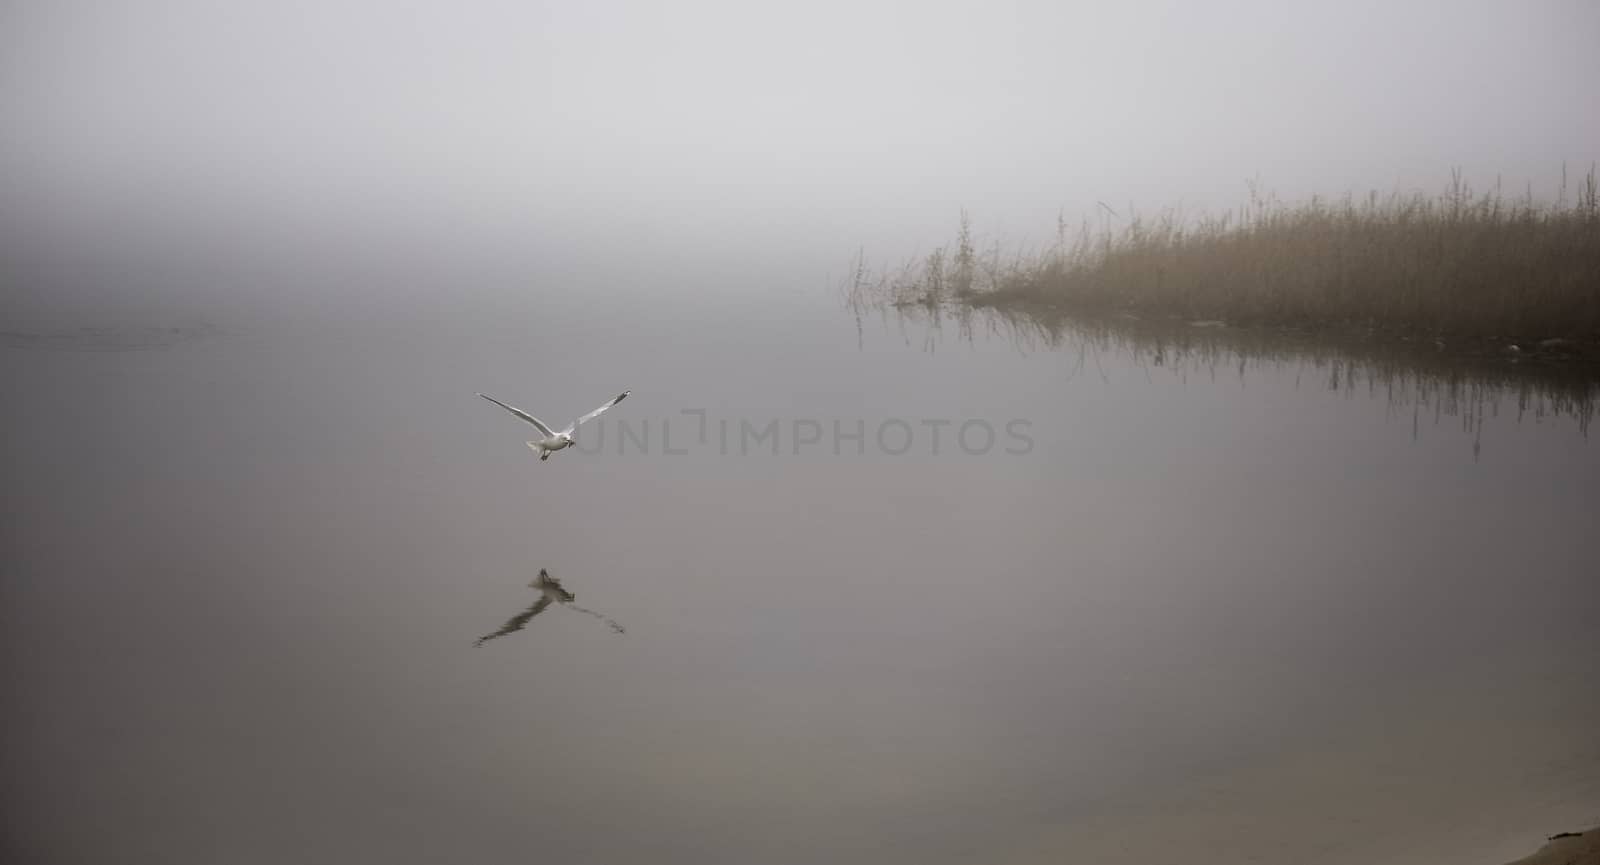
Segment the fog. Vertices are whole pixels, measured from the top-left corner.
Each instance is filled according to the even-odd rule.
[[[1563,162],[1578,168],[1600,158],[1600,114],[1592,110],[1600,8],[1583,0],[1529,3],[1076,3],[824,2],[778,6],[742,3],[414,3],[12,2],[0,12],[0,177],[8,200],[90,208],[116,198],[212,218],[247,211],[283,218],[449,225],[466,234],[665,244],[702,257],[798,242],[895,254],[944,239],[965,207],[984,232],[1019,244],[1051,235],[1058,211],[1075,220],[1103,200],[1118,208],[1228,208],[1243,201],[1251,177],[1284,197],[1443,186],[1454,166],[1480,185],[1555,195]]]
[[[0,2],[0,489],[0,651],[10,714],[0,753],[0,859],[42,863],[507,862],[1230,863],[1503,863],[1600,809],[1597,641],[1600,467],[1592,380],[1541,381],[1508,361],[1247,341],[1219,322],[1153,321],[1127,335],[922,306],[916,315],[846,306],[840,282],[857,250],[883,263],[948,241],[965,209],[982,239],[1024,246],[1053,238],[1058,218],[1237,206],[1254,180],[1282,197],[1443,187],[1454,167],[1478,184],[1548,197],[1600,156],[1595,3],[816,4]],[[530,426],[473,395],[481,391],[563,423],[627,388],[631,395],[546,463],[527,450]],[[979,449],[959,437],[974,422],[995,436]],[[778,434],[752,449],[745,428]]]

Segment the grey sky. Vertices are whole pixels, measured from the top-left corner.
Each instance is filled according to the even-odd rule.
[[[948,226],[963,205],[988,229],[1023,234],[1050,231],[1058,207],[1075,216],[1099,199],[1148,207],[1237,205],[1253,175],[1286,197],[1399,186],[1438,189],[1457,165],[1473,180],[1551,194],[1563,160],[1577,169],[1600,157],[1600,112],[1594,109],[1600,6],[1590,2],[1342,3],[1240,2],[1043,3],[905,2],[454,3],[296,2],[266,4],[152,0],[136,3],[8,2],[0,32],[0,178],[57,193],[178,191],[207,202],[271,201],[293,209],[470,212],[483,219],[552,219],[601,231],[622,217],[718,232],[748,225],[753,214],[791,226],[847,226],[854,235]]]

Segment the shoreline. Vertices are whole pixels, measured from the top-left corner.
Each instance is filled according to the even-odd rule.
[[[1582,831],[1558,833],[1549,837],[1544,845],[1528,856],[1516,860],[1506,865],[1597,865],[1600,861],[1600,827],[1593,827]]]

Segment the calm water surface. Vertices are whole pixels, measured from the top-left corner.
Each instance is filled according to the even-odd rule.
[[[869,315],[859,324],[824,287],[558,291],[434,289],[330,304],[309,290],[206,318],[207,330],[137,351],[98,330],[72,351],[70,329],[4,351],[4,634],[8,687],[5,834],[15,860],[39,863],[540,862],[576,863],[1499,862],[1531,850],[1543,835],[1600,819],[1600,448],[1569,415],[1520,413],[1511,393],[1463,416],[1397,401],[1381,387],[1329,388],[1326,367],[1152,362],[1128,348],[1038,345],[979,325],[972,334]],[[561,424],[628,387],[634,394],[545,464],[522,444],[532,430],[472,394],[481,390]],[[476,646],[537,602],[541,567],[575,596]]]

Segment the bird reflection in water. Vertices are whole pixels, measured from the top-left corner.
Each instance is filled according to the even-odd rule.
[[[539,576],[529,585],[540,592],[540,597],[534,604],[509,620],[495,632],[479,638],[473,645],[479,646],[490,640],[522,630],[532,618],[543,612],[553,604],[593,617],[603,622],[616,633],[625,633],[624,628],[614,620],[597,612],[574,604],[575,595],[564,588],[560,581],[550,575],[547,569],[541,569]]]

